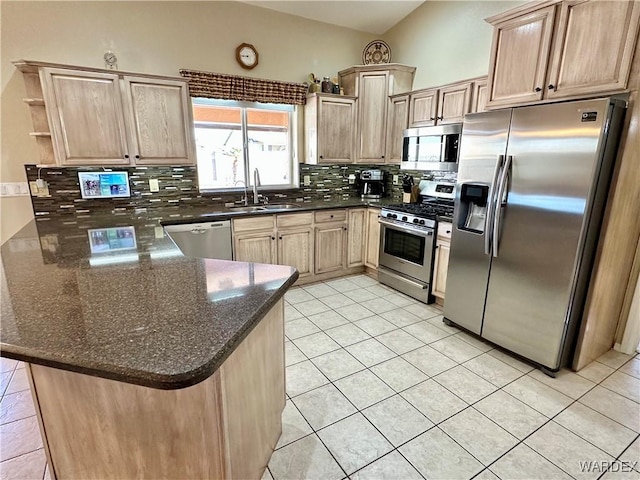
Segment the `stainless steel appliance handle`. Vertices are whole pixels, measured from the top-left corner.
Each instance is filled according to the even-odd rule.
[[[501,169],[504,162],[504,155],[500,154],[498,156],[489,193],[489,197],[487,201],[487,211],[485,219],[485,225],[484,230],[485,236],[484,249],[485,255],[491,255],[491,241],[492,239],[491,230],[493,222],[493,217],[495,209],[495,202],[494,200]]]
[[[421,289],[425,289],[429,286],[421,283],[416,282],[405,277],[394,273],[392,271],[382,267],[379,267],[379,270],[382,271],[387,275],[396,279],[407,283],[417,288]]]
[[[500,180],[500,186],[494,201],[493,235],[493,256],[498,258],[498,251],[499,235],[502,205],[502,200],[504,196],[507,185],[513,156],[507,156]]]
[[[378,221],[382,225],[401,231],[425,238],[434,234],[433,229],[426,230],[418,229],[413,229],[410,227],[404,227],[398,224],[384,220],[381,216]]]

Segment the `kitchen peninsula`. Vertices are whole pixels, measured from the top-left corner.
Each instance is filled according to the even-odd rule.
[[[125,214],[33,221],[2,246],[2,322],[0,335],[2,356],[26,361],[35,405],[53,478],[260,478],[280,435],[281,413],[285,403],[284,368],[283,295],[299,276],[291,267],[184,257],[162,230],[159,217]]]

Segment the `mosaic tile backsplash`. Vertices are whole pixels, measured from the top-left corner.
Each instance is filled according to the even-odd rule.
[[[97,199],[82,199],[78,179],[78,171],[104,171],[100,167],[64,168],[39,168],[34,165],[25,165],[28,182],[34,182],[40,177],[48,183],[49,196],[31,196],[35,217],[42,217],[75,214],[107,213],[143,209],[149,211],[156,208],[181,210],[192,206],[218,208],[223,207],[226,202],[240,204],[244,192],[201,193],[198,188],[196,167],[180,166],[166,166],[115,168],[113,170],[128,171],[131,191],[131,198]],[[357,185],[349,185],[348,176],[369,169],[380,169],[386,172],[387,198],[402,200],[402,185],[392,185],[393,175],[411,174],[417,182],[421,179],[444,178],[455,182],[455,173],[412,171],[400,171],[399,166],[353,165],[331,165],[321,166],[301,164],[299,168],[300,185],[304,176],[310,176],[312,184],[296,189],[269,191],[261,191],[273,203],[294,202],[340,201],[358,197]],[[159,192],[150,192],[149,179],[158,179],[160,188]]]

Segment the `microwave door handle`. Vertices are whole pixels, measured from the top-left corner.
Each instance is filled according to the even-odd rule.
[[[492,228],[495,203],[494,200],[502,166],[504,162],[504,155],[500,154],[497,158],[489,193],[489,197],[487,200],[487,206],[488,210],[485,219],[485,223],[484,230],[485,234],[484,251],[485,255],[491,255]]]
[[[497,195],[494,199],[493,238],[493,256],[498,258],[498,250],[500,226],[502,214],[502,203],[506,190],[513,158],[513,156],[506,156],[506,161],[504,165],[500,181],[500,185],[498,190]]]

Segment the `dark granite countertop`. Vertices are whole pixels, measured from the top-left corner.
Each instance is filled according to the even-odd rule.
[[[69,216],[32,221],[1,247],[3,273],[0,283],[1,308],[0,347],[2,356],[72,371],[160,389],[183,388],[198,383],[211,375],[297,279],[298,273],[291,267],[184,257],[170,239],[164,235],[159,222],[168,215],[162,212],[134,213],[122,212],[116,215]]]

